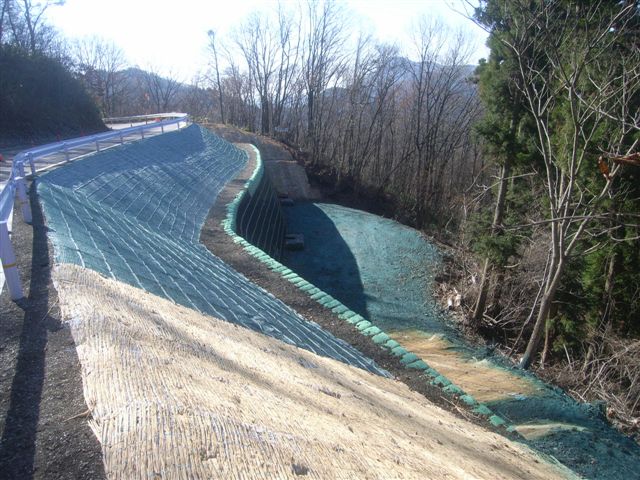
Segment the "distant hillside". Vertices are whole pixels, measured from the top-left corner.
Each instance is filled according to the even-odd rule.
[[[214,107],[214,96],[211,89],[203,88],[182,82],[177,78],[143,70],[137,67],[131,67],[113,72],[109,72],[99,69],[88,69],[76,72],[77,77],[93,100],[104,117],[115,117],[144,114],[151,114],[172,111],[183,111],[191,114],[197,118],[206,117]]]
[[[15,48],[4,46],[0,48],[0,126],[0,141],[5,142],[22,141],[60,136],[67,136],[101,130],[105,128],[95,105],[82,86],[59,61],[39,55],[28,55]]]

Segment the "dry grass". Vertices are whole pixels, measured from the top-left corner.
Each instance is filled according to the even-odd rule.
[[[640,340],[632,340],[622,339],[610,333],[610,332],[595,336],[589,341],[584,342],[582,354],[575,358],[565,351],[565,360],[538,372],[547,379],[566,388],[571,395],[582,401],[589,402],[600,401],[605,403],[607,418],[626,434],[630,435],[640,442]]]
[[[514,395],[518,394],[530,396],[535,394],[537,388],[533,382],[498,367],[485,360],[466,359],[457,351],[453,347],[451,343],[439,336],[426,334],[420,331],[407,330],[387,333],[410,351],[417,355],[431,366],[465,391],[475,397],[478,401],[487,402],[509,399]]]

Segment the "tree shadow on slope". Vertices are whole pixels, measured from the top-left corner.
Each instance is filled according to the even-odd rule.
[[[303,251],[285,251],[283,263],[289,268],[308,281],[341,302],[350,309],[366,318],[368,317],[367,303],[359,268],[353,254],[334,223],[329,216],[314,204],[310,203],[302,203],[284,209],[288,233],[303,233],[305,245]]]

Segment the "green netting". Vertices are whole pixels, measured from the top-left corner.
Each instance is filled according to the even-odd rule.
[[[104,151],[60,168],[40,177],[38,187],[57,260],[83,266],[199,311],[233,322],[314,352],[383,375],[388,374],[355,349],[313,323],[305,320],[277,299],[242,276],[198,243],[200,230],[211,206],[222,188],[247,162],[246,154],[208,131],[194,125],[186,129]]]
[[[334,298],[357,313],[342,314],[342,318],[353,324],[365,334],[382,335],[375,327],[386,331],[417,330],[429,336],[435,333],[444,335],[462,356],[471,359],[488,359],[495,368],[502,368],[516,375],[525,376],[538,387],[536,396],[516,395],[507,400],[481,404],[393,340],[388,341],[386,345],[409,368],[418,368],[433,378],[432,382],[476,409],[477,413],[487,416],[492,425],[502,426],[505,419],[512,424],[558,423],[575,425],[573,429],[555,431],[527,443],[539,451],[552,456],[584,476],[597,479],[640,478],[640,446],[611,427],[597,407],[576,402],[559,389],[546,385],[531,375],[512,368],[498,357],[494,357],[485,350],[468,347],[447,324],[447,319],[431,296],[432,280],[440,258],[436,248],[428,242],[416,231],[384,218],[336,205],[304,203],[284,210],[289,232],[304,233],[305,250],[286,252],[283,263],[317,287],[319,291],[309,290],[310,297],[329,305]]]
[[[383,330],[418,329],[441,332],[444,326],[438,317],[438,307],[430,296],[424,294],[430,289],[434,271],[429,265],[436,266],[441,258],[436,248],[425,241],[417,231],[381,217],[361,212],[354,215],[354,210],[330,204],[299,203],[292,207],[284,209],[289,233],[304,233],[305,247],[303,251],[286,253],[284,263],[291,269]]]
[[[261,250],[276,259],[281,259],[285,232],[285,223],[277,195],[267,175],[263,173],[259,179],[254,179],[251,188],[247,190],[238,205],[236,220],[236,233]]]

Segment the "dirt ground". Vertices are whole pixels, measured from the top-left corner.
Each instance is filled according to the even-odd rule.
[[[320,190],[310,185],[305,168],[293,158],[292,151],[278,141],[255,134],[239,130],[235,127],[219,124],[204,125],[218,135],[233,143],[249,143],[254,145],[259,149],[265,168],[274,187],[279,194],[283,194],[295,200],[317,200],[321,198]]]
[[[85,403],[76,348],[68,326],[61,322],[57,294],[50,280],[51,251],[46,239],[46,230],[36,196],[32,190],[33,228],[25,224],[18,214],[13,223],[13,241],[26,297],[18,303],[11,301],[6,285],[0,297],[0,456],[0,479],[52,479],[105,478],[100,445],[87,423],[87,407]]]

